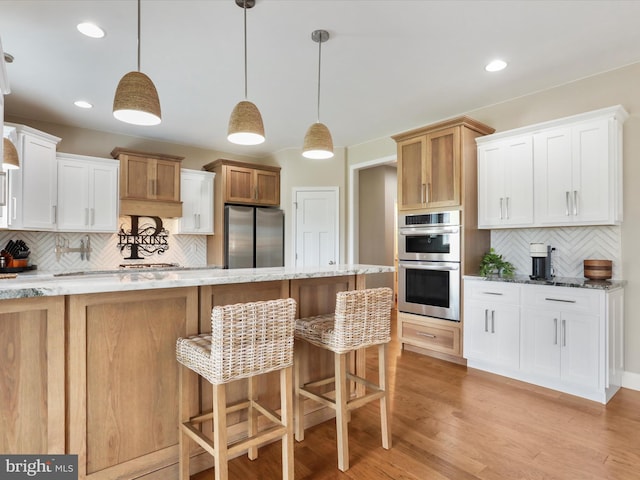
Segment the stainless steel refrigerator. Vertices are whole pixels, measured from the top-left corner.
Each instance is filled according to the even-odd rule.
[[[269,207],[257,207],[233,205],[226,205],[225,210],[225,227],[224,256],[225,268],[243,268],[284,266],[284,212],[280,209]]]

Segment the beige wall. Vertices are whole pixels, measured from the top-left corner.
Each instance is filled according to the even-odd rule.
[[[341,148],[334,148],[334,158],[325,160],[313,160],[302,157],[301,150],[297,148],[278,152],[268,159],[268,163],[281,166],[281,207],[285,213],[285,265],[293,265],[293,233],[292,229],[293,221],[293,189],[297,187],[339,187],[339,263],[346,263],[345,189],[345,150]]]
[[[391,166],[383,165],[359,171],[359,228],[358,263],[381,265],[394,265],[395,212],[395,201],[397,189],[397,181],[396,168]],[[393,289],[394,273],[387,273],[367,280],[367,287],[387,286]]]
[[[184,157],[182,164],[183,168],[199,170],[204,165],[218,158],[225,158],[234,159],[256,163],[261,163],[254,158],[232,155],[226,153],[189,146],[125,135],[103,132],[20,118],[7,115],[5,121],[29,126],[61,138],[61,142],[57,145],[57,151],[67,153],[107,158],[111,158],[110,152],[116,147],[120,147],[149,152],[180,156]]]
[[[634,247],[640,243],[640,190],[637,186],[640,181],[640,70],[640,63],[623,68],[490,106],[471,111],[466,114],[495,128],[498,132],[619,104],[629,112],[630,116],[624,126],[624,221],[622,227],[622,272],[627,284],[625,291],[625,371],[640,374],[640,284],[640,257]],[[389,154],[395,148],[382,138],[349,150],[350,164],[369,161]]]

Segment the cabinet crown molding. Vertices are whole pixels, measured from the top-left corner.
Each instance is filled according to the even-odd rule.
[[[251,168],[270,171],[279,172],[281,171],[281,167],[277,166],[255,163],[251,163],[234,160],[226,159],[218,159],[203,166],[203,170],[208,171],[214,171],[215,168],[220,165],[227,165],[240,167]]]
[[[142,151],[129,149],[121,147],[116,147],[112,150],[111,155],[114,159],[118,159],[121,154],[143,157],[160,159],[172,161],[181,162],[185,157],[159,153],[144,152]]]
[[[31,127],[25,125],[5,122],[4,127],[14,127],[17,133],[21,133],[39,136],[44,139],[53,143],[58,144],[61,140],[61,138]]]
[[[533,134],[548,129],[599,118],[613,117],[622,124],[627,119],[629,115],[622,105],[613,106],[560,118],[495,133],[481,137],[476,138],[476,143],[479,145],[504,138],[510,138],[518,135]]]
[[[464,126],[481,134],[484,135],[492,134],[496,130],[495,129],[468,116],[460,116],[439,122],[391,136],[392,139],[398,142],[414,137],[440,130],[456,126]]]

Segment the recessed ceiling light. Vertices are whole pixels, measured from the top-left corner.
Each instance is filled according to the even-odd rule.
[[[500,71],[506,68],[507,64],[506,62],[502,60],[497,59],[490,62],[490,63],[486,65],[485,70],[489,72],[495,72]]]
[[[88,22],[84,22],[77,25],[77,29],[83,34],[89,37],[94,38],[101,38],[105,36],[105,32],[98,26],[92,23]]]
[[[78,100],[74,102],[74,105],[80,108],[89,109],[93,107],[94,106],[90,103],[86,101],[82,100]]]

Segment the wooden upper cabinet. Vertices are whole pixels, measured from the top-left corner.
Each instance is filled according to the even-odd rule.
[[[280,167],[242,163],[229,160],[220,159],[205,166],[204,170],[213,171],[219,174],[223,193],[223,203],[230,203],[267,206],[280,206]]]
[[[422,136],[417,138],[398,143],[398,204],[400,209],[422,208],[424,204],[425,168],[423,159],[426,159],[426,136]]]
[[[493,129],[468,117],[461,117],[394,136],[398,146],[398,210],[433,209],[439,210],[445,207],[458,207],[462,205],[462,169],[465,150],[472,149],[475,156],[475,145],[464,140],[469,136],[464,134],[466,129],[481,135],[492,133]]]
[[[162,154],[148,153],[123,149],[118,147],[110,153],[113,157],[120,160],[120,214],[125,215],[155,216],[164,217],[180,217],[182,213],[182,204],[180,196],[180,173],[182,157]]]

